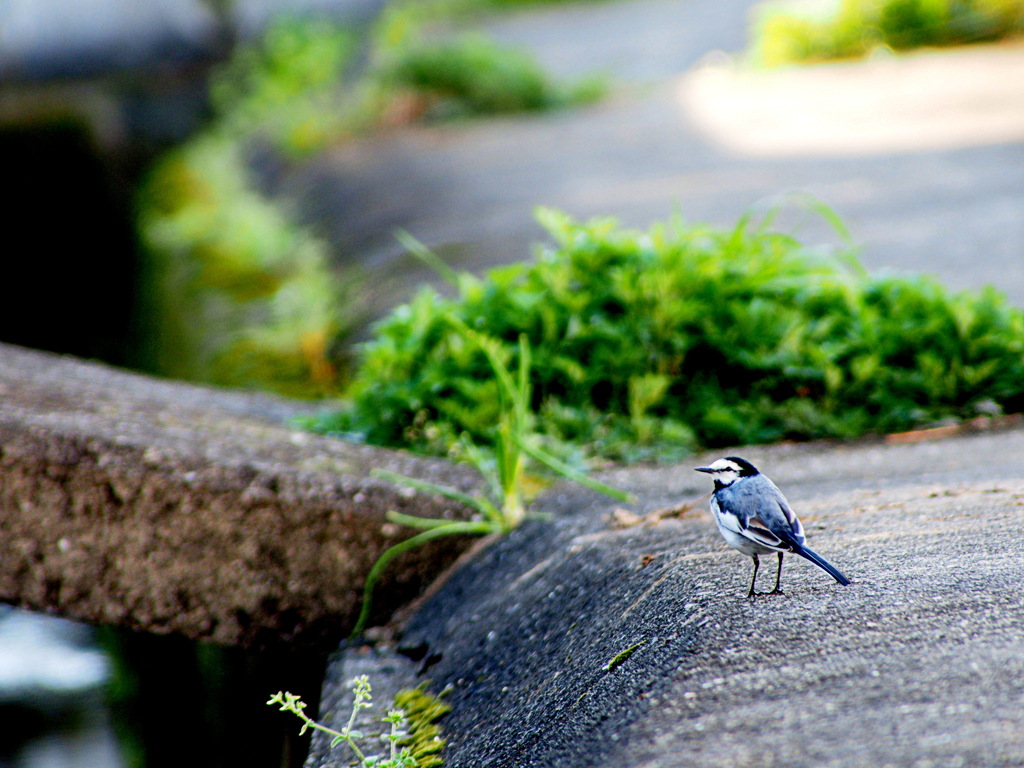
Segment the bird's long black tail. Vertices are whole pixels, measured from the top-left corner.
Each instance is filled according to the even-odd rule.
[[[816,565],[825,571],[830,575],[839,583],[844,586],[850,584],[849,579],[841,572],[822,557],[806,546],[801,546],[793,549],[794,553],[803,557]]]

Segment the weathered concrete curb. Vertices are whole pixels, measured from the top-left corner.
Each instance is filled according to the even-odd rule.
[[[655,524],[616,528],[606,518],[615,506],[582,494],[553,494],[542,505],[558,516],[549,523],[534,523],[494,545],[456,573],[409,621],[396,648],[419,659],[414,663],[396,654],[350,649],[336,659],[325,693],[329,717],[345,714],[338,688],[354,673],[369,673],[382,690],[430,679],[434,692],[447,688],[453,710],[443,723],[449,742],[445,766],[588,766],[664,768],[671,766],[1021,766],[1024,754],[1024,429],[924,443],[758,448],[741,452],[780,482],[803,519],[812,545],[854,579],[842,588],[808,563],[786,561],[783,597],[744,599],[750,563],[722,544],[701,499],[693,510]],[[613,478],[643,494],[642,512],[699,496],[707,482],[690,469],[710,457],[697,457],[692,464],[665,470],[622,470]],[[320,742],[310,756],[309,767],[345,765]]]
[[[93,623],[113,624],[233,644],[336,642],[351,626],[359,608],[364,576],[383,549],[409,534],[384,521],[390,508],[434,516],[461,514],[452,504],[410,493],[369,476],[378,467],[469,489],[474,475],[441,462],[315,436],[290,427],[286,421],[311,407],[275,398],[157,380],[82,361],[0,344],[0,599],[34,610],[53,612]],[[391,569],[377,596],[382,618],[413,596],[469,542],[451,538],[411,554]]]

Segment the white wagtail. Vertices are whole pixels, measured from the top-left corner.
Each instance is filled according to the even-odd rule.
[[[778,552],[778,571],[774,590],[770,594],[781,594],[780,580],[784,552],[792,552],[805,558],[825,571],[841,584],[846,585],[851,583],[841,572],[812,550],[804,545],[805,537],[802,526],[783,494],[773,482],[747,461],[738,457],[727,457],[716,460],[709,466],[695,469],[713,476],[715,489],[711,498],[711,509],[720,533],[729,545],[754,559],[754,570],[748,597],[754,596],[760,554]]]

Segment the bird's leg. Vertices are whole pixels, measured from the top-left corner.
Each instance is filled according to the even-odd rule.
[[[781,572],[783,561],[784,553],[780,551],[778,553],[778,567],[775,587],[770,594],[783,594],[780,584],[781,578]]]
[[[755,588],[756,578],[759,566],[759,559],[757,554],[753,554],[752,556],[754,564],[753,575],[747,597],[752,597],[756,595]]]

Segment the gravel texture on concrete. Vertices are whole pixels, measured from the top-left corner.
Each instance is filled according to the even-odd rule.
[[[71,358],[0,344],[0,600],[97,624],[109,624],[230,644],[334,647],[354,625],[367,572],[382,552],[414,532],[387,522],[389,509],[436,517],[467,515],[457,505],[374,478],[373,469],[385,469],[471,491],[480,480],[474,472],[447,462],[309,434],[288,421],[317,407],[269,396],[166,381]],[[374,606],[385,619],[427,584],[472,541],[455,537],[403,556],[385,575]]]

